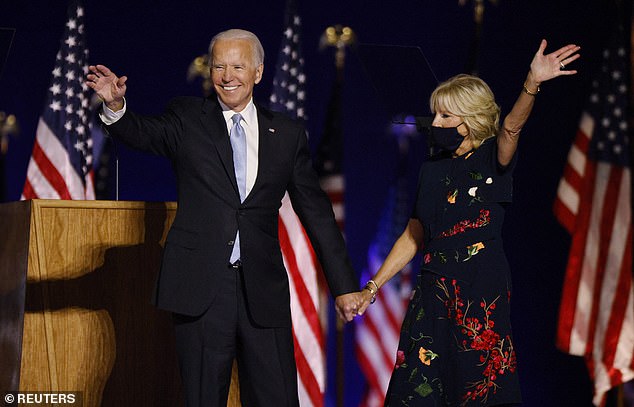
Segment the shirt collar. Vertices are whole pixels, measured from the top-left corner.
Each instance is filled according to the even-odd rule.
[[[218,98],[218,101],[222,109],[222,112],[226,122],[231,125],[231,119],[234,114],[239,113],[242,115],[243,120],[248,127],[256,123],[257,116],[257,112],[252,97],[246,106],[242,111],[238,112],[233,111]]]

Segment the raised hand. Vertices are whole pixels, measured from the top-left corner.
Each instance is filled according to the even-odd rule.
[[[530,65],[531,73],[535,82],[540,83],[562,75],[572,75],[578,72],[575,70],[566,68],[569,64],[579,58],[580,54],[576,53],[580,50],[579,46],[572,44],[567,45],[549,54],[543,54],[547,46],[547,41],[543,39]]]
[[[357,314],[362,301],[361,295],[358,291],[346,294],[340,295],[335,298],[335,306],[337,313],[339,317],[342,321],[347,322],[351,321]]]
[[[89,73],[86,78],[86,85],[93,89],[101,99],[111,110],[116,111],[123,108],[123,100],[127,88],[125,84],[127,80],[126,76],[119,77],[107,67],[103,65],[94,65],[89,67]]]

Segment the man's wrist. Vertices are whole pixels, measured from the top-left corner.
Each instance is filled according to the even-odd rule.
[[[122,98],[121,100],[104,103],[112,112],[116,112],[120,110],[124,107],[124,102]]]
[[[115,124],[113,123],[117,122],[125,113],[126,109],[125,97],[122,101],[122,105],[119,109],[115,111],[105,102],[103,102],[101,111],[99,112],[99,116],[103,123],[107,125]]]

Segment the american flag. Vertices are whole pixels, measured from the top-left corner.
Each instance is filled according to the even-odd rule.
[[[355,320],[356,328],[356,357],[368,383],[360,405],[364,407],[382,406],[394,366],[402,321],[404,317],[411,291],[411,267],[409,263],[398,275],[383,286],[377,295],[376,302],[369,307],[362,317]],[[408,194],[407,171],[408,136],[413,128],[406,125],[393,125],[393,130],[398,140],[400,148],[399,165],[396,180],[389,190],[386,204],[378,225],[378,231],[368,251],[368,267],[363,273],[362,285],[377,271],[387,256],[394,243],[406,227],[410,213]]]
[[[79,1],[71,1],[68,8],[68,17],[53,71],[45,107],[38,124],[34,146],[21,199],[45,198],[50,199],[95,199],[92,175],[92,142],[89,125],[89,89],[84,83],[87,66],[88,51],[85,39],[84,10]]]
[[[557,344],[560,349],[571,354],[585,357],[590,374],[594,382],[594,405],[601,405],[609,389],[634,378],[634,294],[632,282],[632,233],[630,147],[628,119],[629,75],[628,52],[625,31],[617,26],[608,46],[603,50],[601,68],[592,84],[592,89],[587,106],[582,116],[576,138],[569,153],[567,163],[557,193],[554,209],[557,219],[573,235],[560,308]]]
[[[325,389],[325,346],[319,318],[320,295],[317,277],[318,265],[309,239],[292,207],[288,194],[285,194],[279,213],[279,236],[284,262],[289,276],[291,296],[291,310],[298,380],[299,399],[302,406],[323,406],[324,402],[323,397]],[[304,108],[305,94],[305,77],[303,71],[304,62],[301,51],[300,37],[301,31],[301,21],[294,0],[289,0],[286,7],[285,26],[277,62],[270,104],[272,110],[284,112],[293,118],[306,120]]]

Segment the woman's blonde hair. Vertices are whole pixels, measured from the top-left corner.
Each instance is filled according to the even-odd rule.
[[[460,74],[449,79],[438,86],[430,96],[430,107],[432,112],[445,111],[461,117],[468,128],[471,136],[476,140],[482,141],[497,134],[499,126],[500,108],[496,103],[493,93],[487,84],[481,79],[472,75]]]

